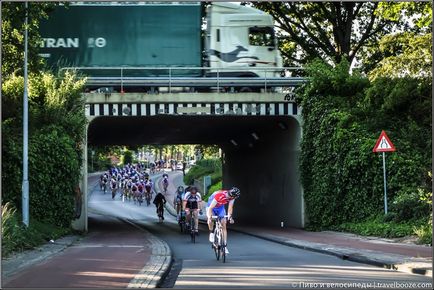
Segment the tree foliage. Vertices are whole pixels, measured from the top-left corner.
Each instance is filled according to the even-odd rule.
[[[29,168],[30,198],[30,214],[32,218],[68,228],[73,216],[74,200],[74,191],[79,182],[82,151],[82,142],[84,138],[86,119],[84,112],[84,102],[81,93],[84,82],[76,77],[73,73],[68,72],[64,75],[56,77],[49,73],[31,74],[29,78]],[[22,115],[23,77],[12,74],[2,85],[2,108],[3,112],[2,129],[2,135],[7,136],[2,144],[2,174],[3,202],[11,202],[16,208],[21,208],[22,152]]]
[[[397,148],[397,152],[387,154],[388,192],[391,209],[398,215],[397,220],[402,219],[417,218],[430,215],[427,207],[422,204],[417,193],[421,190],[430,192],[431,184],[425,179],[431,167],[432,138],[431,133],[431,94],[430,79],[400,78],[380,78],[371,82],[360,74],[348,72],[349,62],[343,61],[334,68],[321,62],[314,62],[307,70],[311,81],[299,91],[299,101],[303,107],[303,132],[301,160],[301,179],[304,190],[307,216],[310,226],[316,228],[327,227],[347,222],[359,222],[383,212],[383,193],[382,162],[379,154],[372,153],[372,149],[381,131],[385,129]],[[406,204],[419,204],[418,210],[413,211],[410,217],[403,217],[401,209]]]
[[[254,6],[271,14],[277,23],[277,27],[284,32],[279,36],[282,43],[282,52],[290,64],[303,64],[318,57],[338,64],[344,57],[351,63],[359,51],[368,40],[377,39],[392,29],[393,19],[387,19],[378,15],[379,3],[375,2],[339,2],[332,2],[255,2]],[[301,49],[302,54],[298,53]]]
[[[427,33],[426,27],[430,27],[431,15],[431,3],[399,2],[342,2],[337,1],[323,2],[253,2],[254,6],[269,13],[274,17],[279,33],[280,47],[286,65],[303,65],[316,58],[320,58],[330,63],[338,63],[345,58],[351,65],[356,58],[365,60],[369,62],[371,57],[377,55],[376,49],[381,38],[386,35],[399,31],[410,31],[414,33]],[[370,70],[375,66],[370,65]],[[409,23],[415,23],[412,27]]]
[[[10,2],[6,1],[1,3],[2,24],[1,22],[2,55],[2,65],[1,70],[3,78],[14,74],[23,75],[24,51],[24,41],[25,19],[26,12],[24,2]],[[39,44],[41,39],[39,33],[39,21],[48,17],[49,12],[51,12],[57,4],[53,2],[41,2],[36,4],[33,2],[29,2],[28,9],[28,53],[29,71],[35,72],[42,68],[43,62],[38,55]]]

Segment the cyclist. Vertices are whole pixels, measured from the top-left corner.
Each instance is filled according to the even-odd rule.
[[[134,203],[135,205],[136,201],[138,201],[138,188],[137,184],[133,182],[131,188],[131,194],[133,198]]]
[[[145,197],[147,201],[147,203],[149,206],[148,202],[149,200],[149,204],[152,197],[152,181],[150,180],[146,180],[145,183],[144,187],[145,191]]]
[[[166,200],[164,196],[160,191],[155,197],[153,203],[155,204],[157,209],[156,210],[158,217],[162,220],[164,220],[164,205],[166,204]]]
[[[179,221],[180,217],[180,212],[182,208],[182,202],[185,195],[185,192],[183,186],[178,186],[177,191],[176,191],[173,204],[176,210],[177,214],[177,218]]]
[[[186,219],[187,225],[190,225],[190,222],[191,218],[194,218],[194,230],[197,234],[198,230],[198,212],[201,207],[200,204],[202,200],[200,193],[196,190],[198,189],[194,186],[190,188],[190,191],[185,194],[183,201],[183,208],[186,213]]]
[[[226,245],[227,243],[227,236],[226,219],[222,218],[226,215],[225,205],[228,204],[228,212],[230,224],[234,222],[232,216],[233,210],[233,206],[236,198],[240,197],[240,191],[237,187],[233,187],[229,190],[221,190],[215,192],[209,197],[206,210],[208,227],[210,232],[209,240],[212,244],[214,241],[213,225],[212,216],[217,216],[222,219],[221,221],[223,229],[223,238]],[[229,254],[227,247],[225,247],[226,254]]]
[[[108,174],[106,173],[104,173],[103,177],[102,175],[101,184],[101,190],[105,190],[104,191],[105,194],[106,185],[108,181]]]
[[[169,184],[168,178],[168,174],[166,173],[164,173],[163,176],[163,187],[165,192],[166,192]]]
[[[144,191],[144,186],[143,181],[139,181],[141,182],[137,182],[138,194],[138,198],[141,200],[139,201],[143,201]]]
[[[115,196],[118,188],[118,185],[117,181],[114,177],[111,179],[110,186],[112,193],[112,198],[113,200]]]

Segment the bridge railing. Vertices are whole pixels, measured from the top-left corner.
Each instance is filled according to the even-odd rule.
[[[194,67],[130,67],[120,66],[118,67],[65,67],[60,70],[74,70],[87,79],[87,85],[93,87],[99,87],[119,86],[122,92],[125,87],[137,86],[156,87],[167,87],[169,94],[176,87],[213,87],[218,93],[223,87],[240,88],[263,88],[266,92],[268,88],[275,88],[277,87],[286,88],[299,86],[305,82],[306,78],[292,75],[304,69],[300,67],[264,67],[244,68],[240,67],[226,68]],[[234,76],[244,70],[244,76]],[[255,72],[259,77],[253,76]]]

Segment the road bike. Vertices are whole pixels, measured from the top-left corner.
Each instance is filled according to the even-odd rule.
[[[137,200],[139,204],[140,207],[143,202],[143,193],[140,193],[139,191],[137,198]]]
[[[223,238],[223,227],[221,221],[222,218],[228,219],[229,215],[225,215],[224,217],[214,216],[210,217],[215,221],[214,232],[213,230],[214,236],[214,241],[212,244],[212,249],[214,250],[216,258],[218,261],[222,257],[222,262],[225,263],[226,261],[226,245]]]
[[[112,194],[112,199],[114,199],[116,195],[117,191],[117,190],[116,186],[115,188],[111,188]]]
[[[197,234],[195,230],[195,221],[194,216],[192,211],[190,211],[190,221],[189,225],[190,231],[191,242],[194,243],[195,243],[196,239],[196,234]]]
[[[184,233],[186,230],[186,220],[185,211],[180,211],[180,218],[179,216],[178,225],[179,223],[181,233]]]
[[[159,218],[159,220],[161,223],[164,219],[164,205],[163,203],[159,203],[157,206],[157,214]]]
[[[152,193],[151,192],[147,192],[145,193],[145,197],[147,205],[148,206],[149,206],[151,202]]]

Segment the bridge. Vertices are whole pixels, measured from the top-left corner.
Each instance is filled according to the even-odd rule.
[[[237,220],[241,223],[252,223],[266,225],[280,225],[281,221],[287,226],[304,227],[305,221],[304,212],[303,191],[299,182],[298,159],[300,152],[301,124],[301,108],[295,101],[292,93],[272,92],[257,93],[253,92],[224,93],[218,92],[190,92],[164,93],[134,92],[129,93],[111,92],[83,93],[86,100],[85,112],[89,122],[86,131],[86,137],[83,153],[83,177],[80,186],[84,194],[80,218],[73,222],[73,227],[79,230],[87,231],[87,145],[94,145],[186,144],[216,144],[223,150],[223,187],[237,185],[244,194],[237,202]]]

